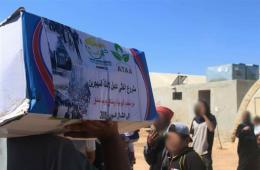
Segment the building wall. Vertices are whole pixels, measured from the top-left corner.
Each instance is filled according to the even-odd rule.
[[[237,80],[237,94],[238,96],[237,98],[238,108],[237,108],[238,110],[244,98],[248,91],[249,91],[256,81],[244,80]]]
[[[236,120],[235,119],[239,105],[242,101],[243,97],[253,83],[252,81],[241,81],[231,80],[229,81],[225,81],[213,82],[198,84],[179,85],[174,87],[174,88],[169,86],[165,87],[161,87],[153,88],[154,97],[157,105],[164,105],[169,107],[175,112],[174,121],[180,121],[190,125],[194,115],[193,110],[195,104],[198,100],[198,94],[199,90],[211,90],[211,109],[212,113],[217,117],[219,133],[223,141],[230,140],[232,132],[233,132]],[[173,91],[182,92],[182,100],[173,100],[172,95]]]
[[[150,77],[152,85],[153,88],[164,87],[170,87],[173,81],[177,78],[178,74],[166,73],[150,73]],[[188,77],[187,78],[184,82],[184,84],[194,84],[205,83],[206,81],[206,76],[194,75],[183,75]]]
[[[258,82],[254,84],[254,85],[250,90],[246,97],[243,99],[243,103],[244,102],[248,104],[242,109],[247,110],[251,112],[253,116],[257,116],[256,115],[260,116],[260,81],[258,81]],[[242,113],[242,110],[241,111]]]

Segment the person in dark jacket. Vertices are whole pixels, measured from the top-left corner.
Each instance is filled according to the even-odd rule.
[[[200,156],[190,147],[188,146],[189,144],[192,140],[189,135],[189,130],[187,126],[183,124],[179,123],[171,124],[168,130],[166,141],[166,147],[163,156],[163,161],[161,170],[176,170],[174,169],[181,170],[206,170],[206,167]]]
[[[251,121],[251,119],[250,112],[246,111],[242,114],[242,120],[240,124],[238,126],[236,133],[236,135],[239,140],[238,146],[237,150],[239,158],[239,162],[237,170],[258,170],[257,165],[260,162],[257,162],[257,142],[256,137],[254,133],[254,126]]]
[[[65,138],[56,136],[56,135],[47,134],[45,135],[39,135],[23,137],[11,138],[7,139],[7,144],[2,147],[7,147],[5,153],[0,153],[0,164],[6,164],[7,170],[98,170],[93,165],[89,163],[85,156],[77,150],[71,141]],[[104,159],[105,170],[130,170],[128,163],[127,154],[124,148],[124,144],[119,135],[117,123],[109,121],[84,121],[66,126],[68,132],[64,135],[76,138],[90,138],[97,137],[101,142]],[[3,160],[7,161],[7,165]]]
[[[169,125],[174,114],[173,111],[166,107],[161,106],[157,106],[156,110],[158,114],[158,118],[154,123],[153,128],[149,133],[147,139],[147,146],[145,146],[144,151],[144,156],[146,161],[150,166],[150,170],[158,170],[161,168],[162,160],[162,155],[165,145],[165,134]]]
[[[214,139],[214,133],[217,123],[215,116],[210,112],[210,108],[207,102],[200,100],[195,106],[194,110],[195,116],[192,122],[190,132],[192,135],[193,141],[192,146],[197,153],[201,156],[207,168],[207,170],[211,170],[213,169],[212,164],[212,150]]]

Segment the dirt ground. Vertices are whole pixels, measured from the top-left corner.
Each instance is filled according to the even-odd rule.
[[[223,147],[223,149],[220,149],[220,146],[218,141],[217,140],[214,142],[213,151],[213,162],[214,170],[236,170],[237,162],[237,157],[236,150],[237,144],[235,143],[222,143]],[[147,164],[144,159],[143,154],[143,148],[146,142],[147,133],[142,129],[140,132],[140,137],[139,141],[135,143],[135,144],[136,164],[134,168],[134,170],[148,170],[149,168]]]

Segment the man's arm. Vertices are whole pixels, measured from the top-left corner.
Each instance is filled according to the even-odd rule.
[[[157,148],[156,150],[158,143],[159,136],[158,132],[154,131],[153,131],[149,133],[147,137],[147,146],[144,147],[144,155],[146,162],[150,165],[152,165],[156,160],[158,153]]]
[[[242,128],[243,130],[243,125],[239,124],[241,125],[238,125],[236,132],[236,136],[237,138],[241,138],[243,135]]]
[[[255,136],[254,135],[252,131],[251,133],[252,129],[251,130],[250,126],[247,126],[240,124],[237,129],[236,134],[236,136],[240,139],[238,140],[245,141],[255,140]]]
[[[96,158],[96,154],[95,151],[86,151],[87,158],[90,163],[93,164],[94,163]]]
[[[122,140],[119,135],[117,123],[109,121],[83,121],[82,123],[78,123],[67,126],[66,129],[70,131],[71,132],[66,133],[67,136],[76,137],[76,138],[83,137],[87,138],[96,137],[101,141],[102,146],[104,153],[104,161],[106,170],[130,170],[130,167],[128,162],[127,153],[125,149],[124,144]]]
[[[126,170],[130,169],[127,157],[127,153],[125,149],[124,150],[125,146],[118,133],[118,135],[114,135],[113,137],[105,139],[102,139],[101,142],[104,154],[104,161],[106,169],[107,170]]]
[[[190,126],[190,132],[191,136],[194,136],[194,130],[193,125],[194,119],[193,119]]]
[[[144,157],[146,161],[149,165],[152,165],[156,160],[156,158],[158,154],[155,149],[152,148],[148,146],[145,146],[144,149]]]
[[[207,125],[208,129],[210,132],[214,132],[214,131],[216,127],[216,121],[215,117],[214,120],[210,120],[206,115],[203,115],[203,117]]]
[[[93,140],[87,140],[85,144],[86,144],[86,150],[85,152],[87,156],[87,158],[90,162],[91,163],[93,164],[95,162],[96,156],[96,143],[95,143],[96,141],[92,139]]]

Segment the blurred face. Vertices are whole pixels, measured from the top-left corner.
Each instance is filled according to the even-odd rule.
[[[242,114],[241,120],[242,118],[242,122],[250,121],[250,112],[246,111]]]
[[[175,155],[181,152],[183,149],[184,148],[188,146],[188,144],[187,140],[185,140],[176,133],[174,132],[170,132],[167,134],[166,143],[166,147],[167,149],[170,153]]]
[[[168,119],[161,115],[160,114],[157,120],[155,120],[154,125],[158,130],[162,130],[168,127],[170,122]]]
[[[193,111],[195,111],[195,115],[200,116],[201,116],[205,114],[206,114],[206,109],[203,103],[202,102],[198,102],[195,106],[195,110]]]

